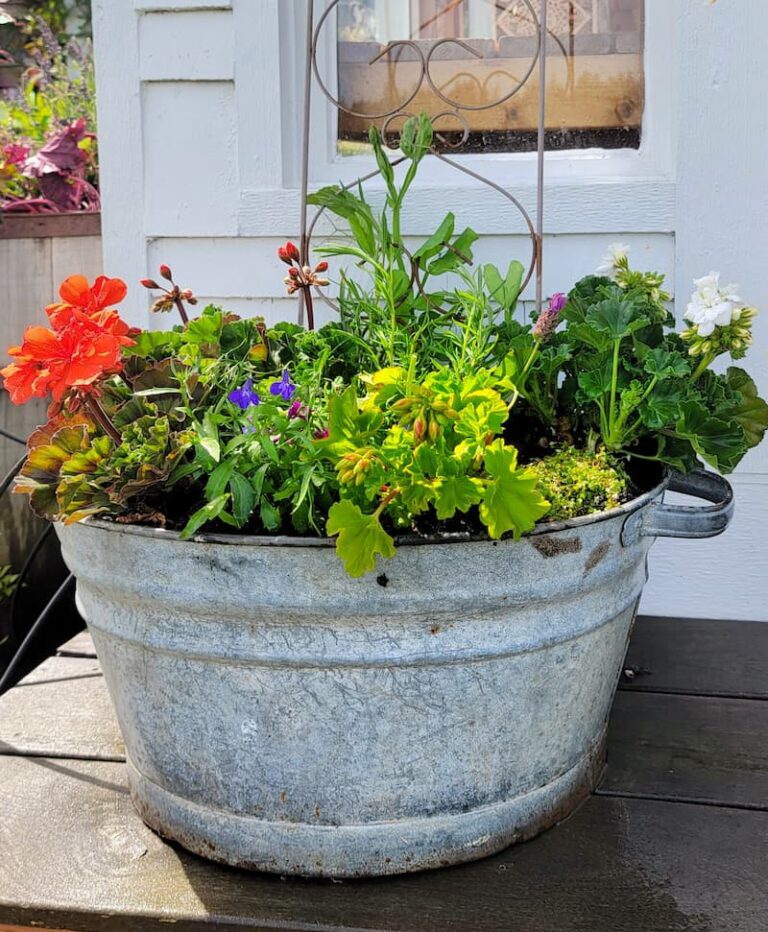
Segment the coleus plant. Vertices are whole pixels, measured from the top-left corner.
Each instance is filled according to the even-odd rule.
[[[385,183],[385,204],[376,209],[359,189],[325,188],[314,200],[349,224],[352,240],[320,248],[327,257],[351,259],[358,271],[339,273],[340,319],[316,331],[285,322],[268,329],[261,319],[243,320],[211,305],[194,318],[195,295],[176,284],[167,265],[143,286],[160,293],[152,308],[179,314],[181,324],[163,332],[130,330],[113,307],[126,296],[123,282],[102,277],[92,285],[76,275],[62,285],[60,303],[47,308],[50,327],[29,327],[2,375],[13,402],[51,396],[50,421],[31,436],[29,456],[16,485],[41,515],[68,522],[95,515],[180,529],[185,538],[205,529],[337,536],[337,551],[351,575],[361,575],[395,552],[397,535],[451,531],[519,536],[544,519],[569,517],[617,504],[638,490],[626,469],[647,460],[686,471],[702,462],[728,473],[768,429],[768,408],[743,368],[714,372],[711,364],[726,352],[739,361],[750,343],[754,312],[713,274],[700,280],[684,315],[690,326],[676,333],[661,275],[630,270],[626,249],[615,248],[598,274],[580,280],[568,294],[555,294],[537,318],[526,322],[517,308],[523,267],[513,261],[506,271],[473,264],[474,231],[456,232],[453,214],[448,214],[424,242],[409,252],[400,243],[402,203],[431,143],[431,125],[422,117],[405,125],[401,148],[406,160],[401,181],[389,164],[376,131],[371,137]],[[280,248],[289,294],[303,293],[312,325],[312,292],[329,284],[328,259],[312,264],[290,243]]]

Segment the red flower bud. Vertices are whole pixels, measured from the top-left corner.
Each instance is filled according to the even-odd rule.
[[[288,275],[293,278],[298,278],[300,273],[300,270],[296,267],[292,266],[288,271]]]
[[[316,265],[315,270],[316,272],[321,273],[327,271],[329,267],[329,263],[327,261],[323,260]]]
[[[162,287],[153,280],[151,279],[144,279],[139,282],[142,286],[148,289],[158,289]]]
[[[162,277],[171,282],[172,282],[172,274],[171,270],[169,266],[162,263],[159,268],[160,273]]]
[[[281,260],[290,266],[294,262],[298,262],[300,258],[300,254],[296,245],[289,241],[283,246],[279,247],[278,251],[278,255]]]

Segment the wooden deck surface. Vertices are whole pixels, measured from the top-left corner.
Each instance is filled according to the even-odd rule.
[[[125,788],[122,745],[98,665],[87,637],[77,637],[0,701],[0,932],[7,926],[126,932],[167,929],[331,930],[341,932],[763,932],[768,925],[768,624],[641,618],[625,664],[635,675],[616,695],[609,737],[609,765],[600,788],[570,819],[536,839],[471,865],[386,880],[335,882],[288,880],[215,866],[159,839],[137,818]]]

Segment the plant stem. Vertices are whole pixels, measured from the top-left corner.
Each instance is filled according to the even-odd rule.
[[[182,322],[185,326],[189,323],[189,319],[185,309],[184,304],[180,296],[177,296],[174,298],[174,302],[179,312]]]
[[[104,432],[108,436],[118,445],[123,441],[117,429],[96,398],[89,395],[81,395],[84,406],[93,417],[97,424]]]
[[[696,381],[711,364],[718,355],[714,353],[708,353],[702,357],[697,367],[692,375],[692,381]]]
[[[510,410],[514,407],[522,391],[524,391],[526,378],[540,350],[541,346],[540,342],[537,340],[524,366],[516,385],[513,396],[508,406]]]
[[[610,393],[608,422],[609,430],[609,439],[612,439],[615,424],[616,392],[618,379],[619,353],[621,340],[615,340],[613,356],[611,389]]]
[[[311,286],[307,285],[304,289],[305,302],[305,306],[307,317],[307,329],[312,332],[315,329],[314,318],[314,313],[313,298],[311,292]]]
[[[378,519],[384,510],[393,499],[401,492],[396,488],[390,490],[374,512],[374,516]]]

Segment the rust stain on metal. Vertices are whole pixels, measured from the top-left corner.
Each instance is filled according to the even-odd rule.
[[[588,575],[607,555],[610,549],[610,545],[608,541],[603,541],[594,548],[586,561],[584,575]]]
[[[579,537],[563,538],[553,535],[540,535],[542,536],[532,538],[531,543],[540,554],[547,559],[567,554],[571,554],[580,552],[582,548],[582,541]]]

